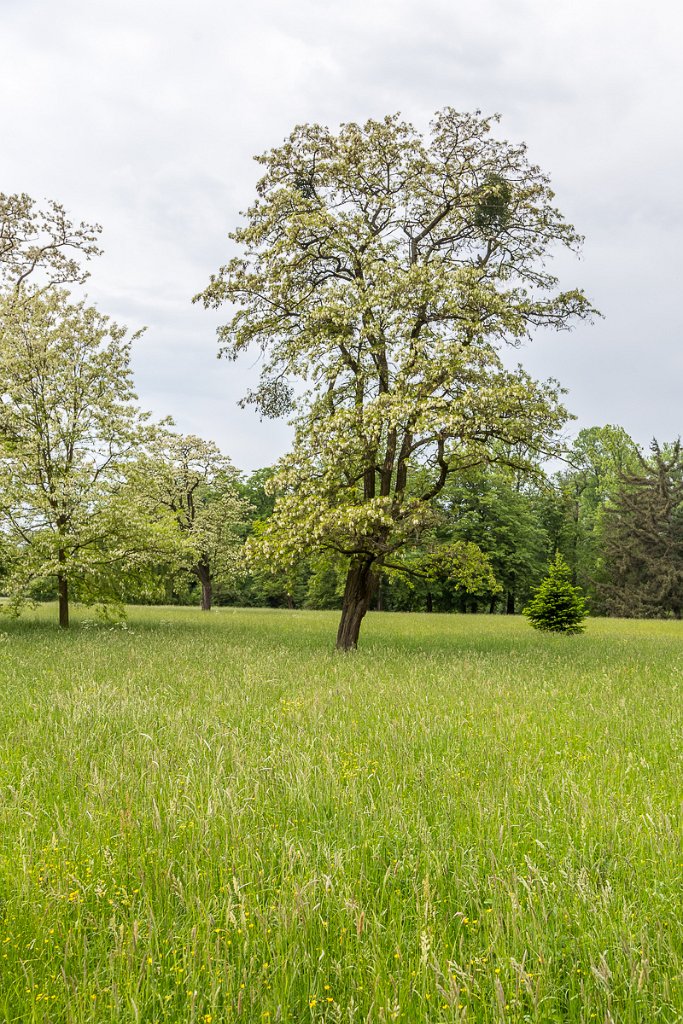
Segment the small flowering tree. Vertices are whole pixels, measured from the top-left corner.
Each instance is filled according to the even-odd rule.
[[[243,543],[241,530],[252,508],[238,493],[238,473],[230,461],[214,443],[192,435],[184,436],[169,430],[159,429],[130,474],[134,489],[149,503],[151,521],[168,518],[177,526],[177,542],[174,547],[172,562],[174,571],[197,579],[201,587],[201,610],[211,611],[215,584],[234,579],[239,573]]]
[[[5,583],[15,606],[41,587],[57,584],[60,627],[69,627],[69,604],[72,596],[86,602],[118,600],[120,585],[127,575],[139,582],[152,561],[173,542],[168,522],[150,521],[146,507],[125,479],[133,458],[149,436],[149,417],[138,409],[130,365],[132,335],[92,307],[71,301],[67,292],[54,287],[45,291],[17,292],[0,303],[0,532],[9,546]]]
[[[553,563],[549,567],[548,575],[536,590],[531,600],[523,611],[533,627],[546,632],[573,634],[584,632],[584,621],[588,614],[580,588],[572,585],[570,568],[560,553],[558,552]]]

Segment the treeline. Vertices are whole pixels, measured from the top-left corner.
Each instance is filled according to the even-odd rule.
[[[378,610],[513,614],[521,611],[558,551],[571,567],[573,582],[583,588],[593,615],[636,617],[680,617],[683,606],[683,464],[679,443],[652,446],[644,455],[623,428],[609,425],[582,430],[565,453],[566,463],[552,473],[523,473],[501,466],[480,467],[449,480],[437,502],[437,521],[413,557],[414,572],[384,570],[376,583],[373,607]],[[300,561],[289,573],[272,573],[263,568],[221,584],[216,595],[218,603],[251,606],[329,609],[341,608],[346,572],[343,560],[331,554]],[[273,471],[263,468],[237,482],[238,490],[250,509],[246,533],[261,533],[272,510],[275,498],[265,490]],[[491,571],[454,579],[451,572],[423,573],[426,563],[434,563],[439,552],[450,553],[466,544],[481,551]],[[174,592],[173,599],[186,601],[196,598],[194,583],[187,590]]]

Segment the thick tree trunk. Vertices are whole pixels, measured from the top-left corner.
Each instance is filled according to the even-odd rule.
[[[213,592],[211,575],[209,565],[205,562],[201,562],[197,567],[196,572],[201,585],[201,611],[210,611],[212,607]]]
[[[57,577],[58,585],[59,619],[59,626],[64,629],[69,629],[69,605],[68,582],[67,576],[63,572],[59,572]],[[58,553],[58,560],[60,564],[64,564],[66,560],[66,553],[61,549]]]
[[[349,651],[357,648],[359,634],[362,620],[368,609],[373,594],[375,583],[375,577],[372,570],[373,559],[357,559],[352,562],[347,575],[341,618],[338,631],[336,646],[338,650]]]
[[[431,591],[428,591],[426,597],[426,611],[429,613],[433,612],[433,597]]]

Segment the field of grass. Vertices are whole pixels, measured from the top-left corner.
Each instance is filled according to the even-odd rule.
[[[519,618],[370,614],[357,655],[334,654],[335,613],[219,610],[209,616],[187,609],[133,609],[125,627],[97,625],[81,612],[71,634],[58,633],[52,607],[0,626],[0,1020],[25,1022],[390,1022],[670,1022],[683,1020],[683,623],[593,621],[582,638],[542,637]]]

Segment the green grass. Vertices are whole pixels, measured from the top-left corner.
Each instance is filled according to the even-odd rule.
[[[682,818],[683,774],[683,624],[593,620],[583,637],[539,636],[520,618],[371,614],[364,625],[361,651],[351,656],[334,654],[335,613],[218,610],[209,616],[185,609],[133,609],[126,628],[97,625],[81,613],[71,634],[58,632],[52,608],[0,625],[0,1015],[2,1021],[350,1022],[428,1021],[641,1022],[683,1021]]]

